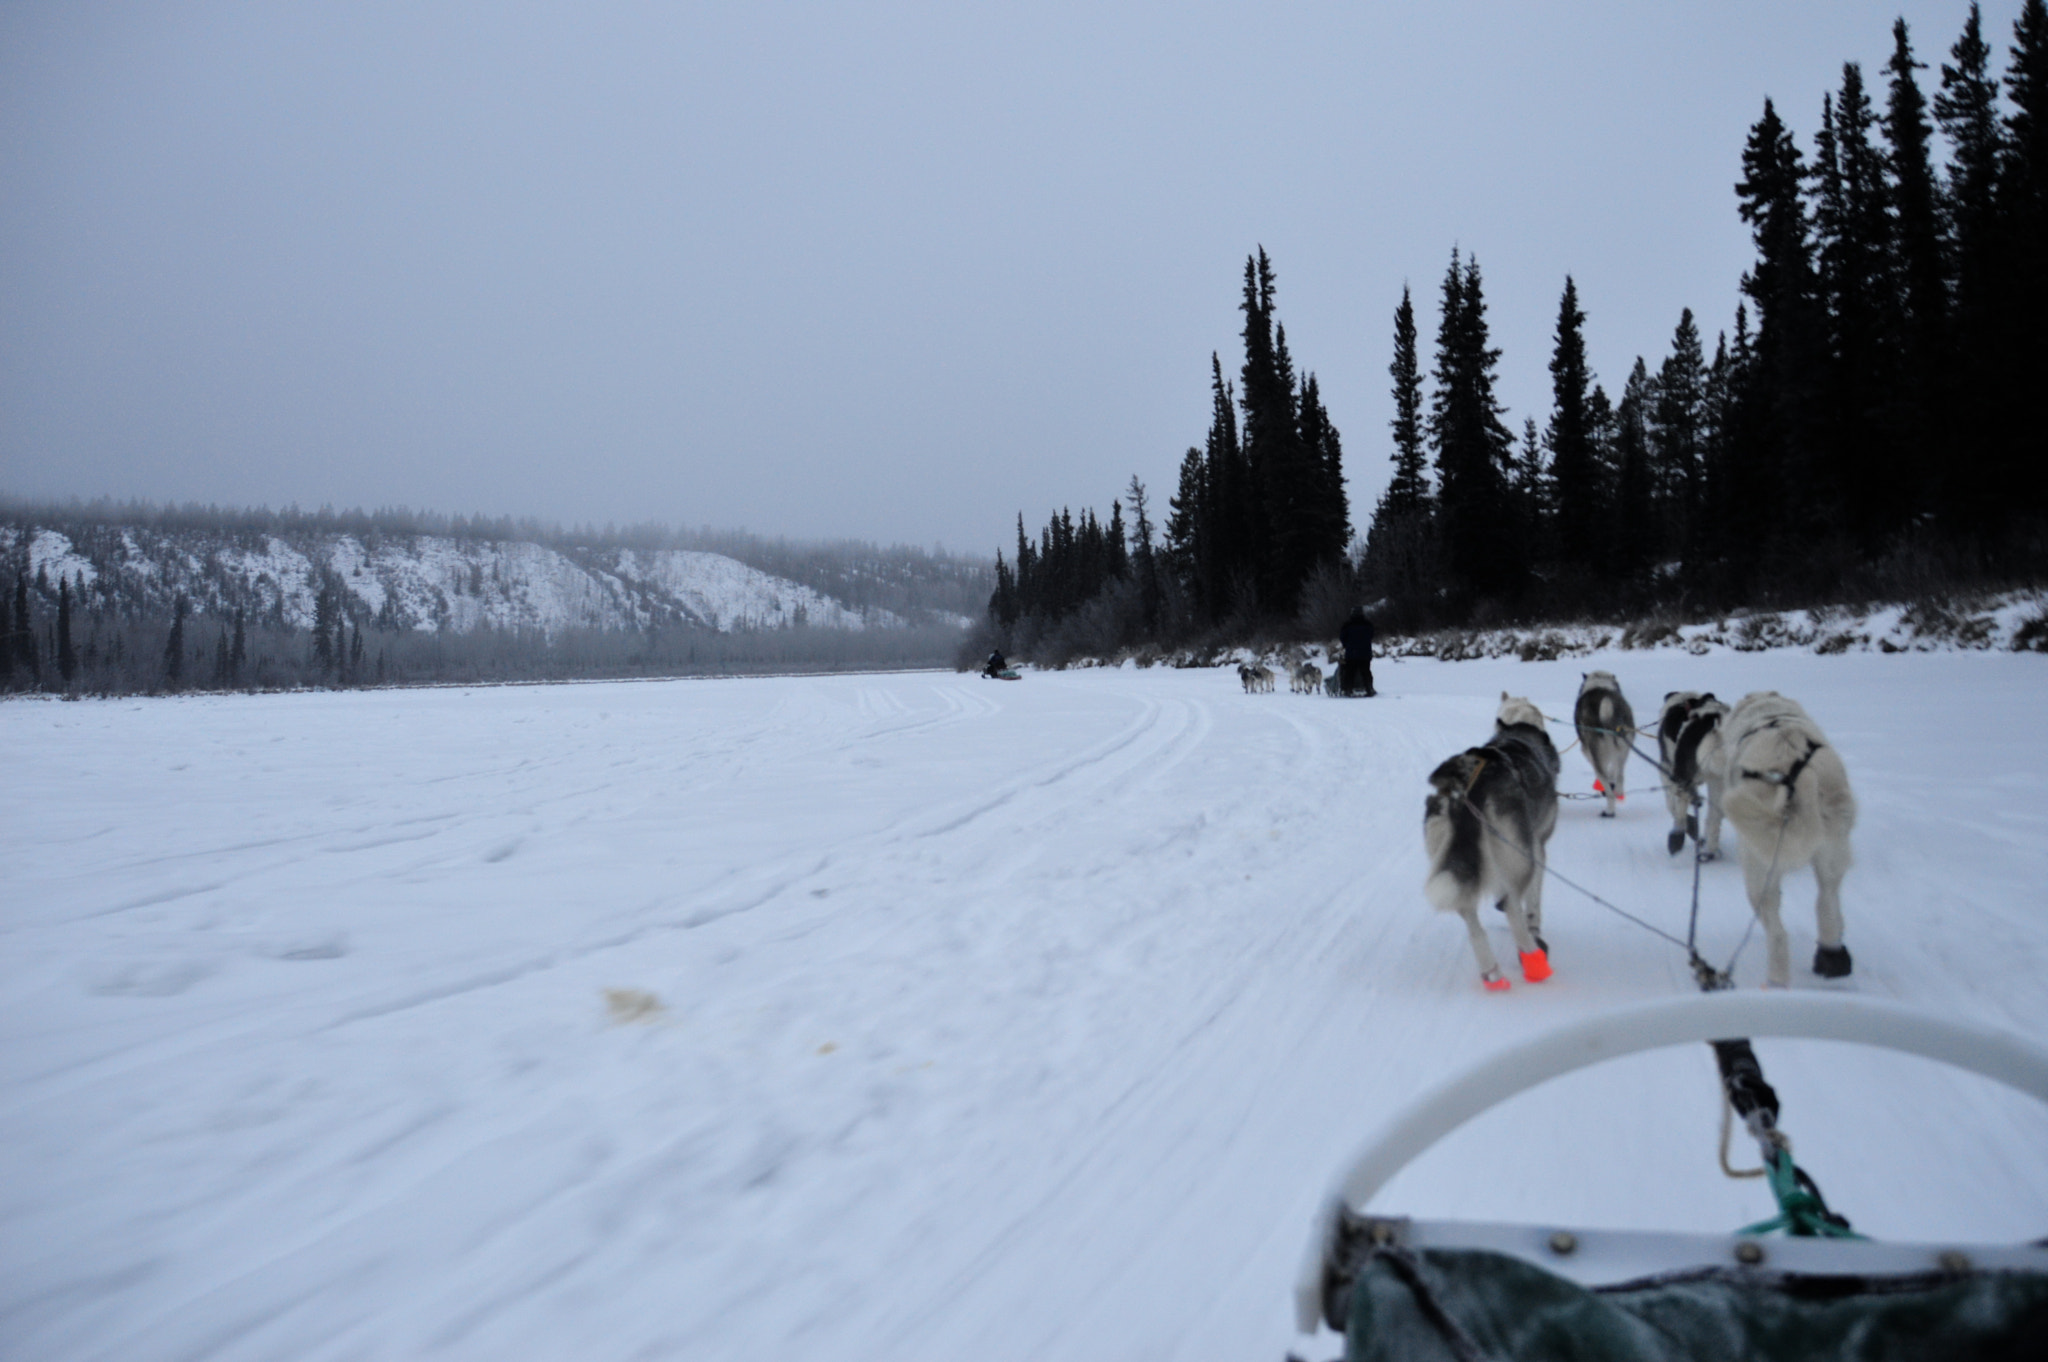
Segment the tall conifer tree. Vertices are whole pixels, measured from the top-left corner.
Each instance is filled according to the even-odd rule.
[[[72,611],[69,584],[60,576],[59,582],[56,645],[57,663],[60,677],[67,689],[76,678],[78,660],[72,638]]]
[[[1557,561],[1568,570],[1587,570],[1593,565],[1605,498],[1597,476],[1587,404],[1591,376],[1587,363],[1582,328],[1586,316],[1580,309],[1574,280],[1568,274],[1561,297],[1550,370],[1552,376],[1553,405],[1548,434],[1551,457],[1551,478]]]
[[[1409,288],[1404,284],[1402,299],[1395,316],[1395,348],[1389,371],[1392,378],[1395,415],[1392,420],[1394,473],[1382,501],[1383,512],[1404,516],[1425,511],[1430,494],[1422,417],[1422,389],[1417,347],[1417,334]]]
[[[1894,21],[1894,52],[1886,67],[1890,78],[1883,126],[1888,145],[1900,298],[1904,307],[1899,378],[1890,407],[1891,423],[1899,438],[1889,457],[1871,471],[1885,494],[1876,513],[1880,528],[1893,528],[1921,509],[1925,469],[1947,461],[1952,441],[1938,409],[1952,374],[1948,349],[1948,305],[1935,182],[1929,148],[1931,133],[1926,104],[1913,74],[1921,65],[1914,59],[1904,19]]]
[[[1499,350],[1490,347],[1481,276],[1476,259],[1461,264],[1455,249],[1445,281],[1430,429],[1437,452],[1439,516],[1454,591],[1467,603],[1514,596],[1527,565],[1524,546],[1517,542],[1508,500],[1508,476],[1512,466],[1512,436],[1500,419],[1502,413],[1492,391]]]

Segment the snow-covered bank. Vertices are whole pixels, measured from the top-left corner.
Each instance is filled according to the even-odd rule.
[[[1566,714],[1585,661],[1382,661],[1376,702],[1240,693],[1234,673],[1131,668],[1031,675],[1016,685],[941,674],[0,705],[0,857],[8,883],[0,958],[0,1355],[46,1357],[1276,1357],[1287,1343],[1289,1284],[1325,1179],[1392,1105],[1536,1027],[1692,986],[1674,948],[1556,886],[1545,897],[1556,979],[1482,994],[1461,929],[1421,902],[1420,798],[1434,762],[1485,735],[1503,688]],[[1864,810],[1845,896],[1855,988],[2048,1038],[2048,746],[2034,721],[2044,661],[2008,653],[1682,652],[1601,653],[1643,712],[1668,688],[1780,689],[1805,701],[1844,755]],[[1767,1193],[1714,1167],[1718,1096],[1705,1048],[1622,1060],[1517,1099],[1457,1135],[1388,1188],[1383,1205],[1433,1215],[1723,1231],[1766,1214]],[[2048,1110],[1934,1065],[1831,1045],[1759,1044],[1802,1159],[1861,1230],[1887,1237],[2033,1239],[2048,1230]],[[1567,804],[1552,855],[1560,870],[1681,933],[1690,868],[1664,854],[1664,809],[1642,767],[1620,821]],[[1725,958],[1748,920],[1736,867],[1707,867],[1704,943]],[[1812,955],[1811,877],[1787,884],[1796,961]],[[1753,941],[1737,972],[1753,986],[1763,963]]]
[[[1828,655],[1850,652],[2048,651],[2048,594],[2035,589],[1930,599],[1916,603],[1741,612],[1700,621],[1650,620],[1626,626],[1586,624],[1447,631],[1387,639],[1388,651],[1407,656],[1427,656],[1449,661],[1509,657],[1532,661],[1587,655],[1615,648],[1626,650],[1677,649],[1700,658],[1722,652],[1759,652],[1793,649]]]

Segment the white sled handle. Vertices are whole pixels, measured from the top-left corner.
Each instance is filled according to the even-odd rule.
[[[1845,1041],[1917,1055],[1989,1077],[2048,1103],[2048,1051],[2010,1032],[1959,1021],[1889,1002],[1821,993],[1721,992],[1631,1006],[1588,1018],[1502,1052],[1418,1100],[1363,1147],[1340,1177],[1320,1214],[1296,1292],[1297,1322],[1303,1333],[1314,1333],[1321,1318],[1320,1287],[1323,1257],[1343,1206],[1362,1212],[1372,1197],[1401,1169],[1445,1135],[1478,1114],[1542,1082],[1600,1062],[1651,1049],[1719,1039],[1769,1037]]]

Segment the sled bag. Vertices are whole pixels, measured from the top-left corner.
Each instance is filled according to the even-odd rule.
[[[2048,1357],[2048,1273],[2006,1271],[1900,1276],[1823,1276],[1713,1266],[1590,1289],[1514,1257],[1487,1251],[1391,1248],[1375,1251],[1360,1265],[1350,1293],[1345,1356],[1353,1362],[1467,1362],[1478,1358],[1586,1362],[1717,1362],[1732,1358],[1853,1359],[1860,1362],[1937,1358],[1944,1362]]]

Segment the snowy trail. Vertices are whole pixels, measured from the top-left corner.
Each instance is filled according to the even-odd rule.
[[[1225,671],[1035,674],[1017,685],[935,674],[0,706],[0,862],[7,882],[0,963],[0,1355],[47,1358],[1277,1357],[1288,1344],[1288,1289],[1312,1211],[1337,1164],[1392,1110],[1438,1079],[1548,1024],[1693,987],[1676,949],[1553,884],[1544,911],[1558,977],[1484,995],[1459,926],[1421,902],[1420,802],[1428,769],[1486,734],[1503,687],[1566,715],[1582,668],[1611,667],[1646,720],[1667,688],[1780,689],[1804,701],[1844,754],[1863,809],[1845,900],[1857,974],[1843,985],[2048,1038],[2048,743],[2030,729],[2042,668],[2033,657],[1622,653],[1571,663],[1383,663],[1381,701],[1243,695]],[[1766,1193],[1713,1167],[1718,1098],[1705,1048],[1632,1057],[1525,1094],[1459,1132],[1389,1186],[1378,1204],[1426,1215],[1723,1231],[1766,1214]],[[2048,1230],[2048,1112],[1966,1074],[1839,1045],[1759,1044],[1803,1160],[1860,1227],[1883,1237],[2033,1238]],[[1641,764],[1619,821],[1567,803],[1551,856],[1563,872],[1682,935],[1690,867],[1662,850],[1667,815]],[[1749,918],[1733,861],[1706,867],[1702,941],[1725,959]],[[1787,883],[1795,963],[1812,955],[1811,876]],[[628,1022],[607,1013],[607,989],[651,992],[661,1010]],[[1588,789],[1590,769],[1568,753],[1565,788]],[[1763,952],[1753,940],[1738,973],[1758,983]]]

